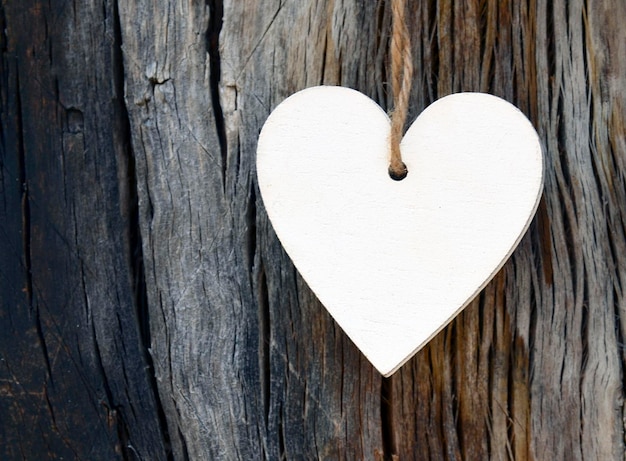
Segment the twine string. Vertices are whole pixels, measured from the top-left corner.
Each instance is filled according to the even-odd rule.
[[[391,0],[392,14],[391,59],[391,81],[394,103],[394,108],[391,114],[390,150],[389,174],[394,181],[404,179],[408,173],[406,166],[402,160],[400,149],[400,143],[402,139],[404,126],[408,112],[408,106],[413,76],[413,67],[409,33],[405,20],[405,0]]]

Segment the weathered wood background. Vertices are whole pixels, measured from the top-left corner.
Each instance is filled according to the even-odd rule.
[[[284,254],[267,219],[255,180],[255,149],[258,132],[272,108],[298,89],[322,83],[356,88],[388,107],[389,0],[189,0],[137,1],[0,0],[0,459],[269,459],[431,459],[547,459],[592,460],[623,459],[625,451],[624,366],[626,263],[626,5],[622,0],[409,1],[415,72],[410,119],[439,97],[458,91],[488,91],[517,104],[537,127],[546,152],[545,194],[533,225],[508,264],[464,313],[390,379],[382,379],[323,310]]]

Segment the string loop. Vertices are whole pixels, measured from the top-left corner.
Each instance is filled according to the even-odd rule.
[[[394,108],[391,114],[390,153],[389,174],[392,179],[397,180],[404,179],[408,173],[406,166],[402,160],[400,149],[400,144],[407,115],[409,99],[413,77],[413,67],[409,33],[405,20],[406,0],[391,0],[392,14],[391,59],[391,81],[394,103]]]

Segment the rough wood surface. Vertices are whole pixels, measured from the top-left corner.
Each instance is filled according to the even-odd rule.
[[[123,98],[123,82],[119,28],[114,1],[97,4],[29,1],[0,3],[1,43],[0,255],[0,459],[114,459],[118,458],[165,459],[166,449],[149,361],[142,342],[147,341],[147,329],[142,333],[141,271],[136,256],[138,242],[133,162],[130,155],[128,123]]]
[[[335,325],[297,274],[272,231],[257,190],[254,165],[258,132],[272,109],[294,91],[323,83],[353,87],[388,107],[389,1],[248,0],[83,2],[0,1],[1,88],[0,189],[0,456],[4,459],[307,459],[619,459],[624,457],[624,360],[626,261],[626,42],[622,24],[626,9],[622,1],[408,1],[415,70],[409,121],[435,99],[457,91],[488,91],[519,106],[536,126],[547,155],[544,196],[535,221],[510,261],[465,312],[390,379],[382,379]]]

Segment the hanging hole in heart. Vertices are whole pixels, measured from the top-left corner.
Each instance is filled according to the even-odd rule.
[[[388,173],[391,179],[395,180],[396,181],[400,181],[407,177],[408,171],[406,166],[402,161],[401,165],[401,169],[397,170],[394,169],[390,166],[388,169]]]

